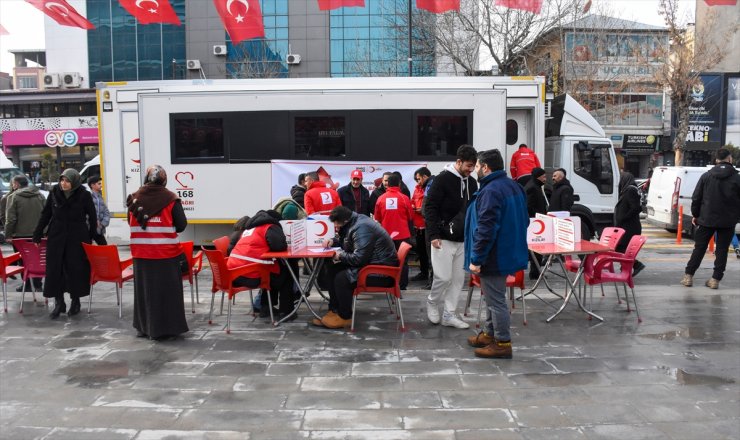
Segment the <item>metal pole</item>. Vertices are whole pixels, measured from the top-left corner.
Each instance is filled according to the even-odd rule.
[[[409,0],[408,3],[408,72],[409,77],[413,76],[412,69],[413,60],[412,59],[412,4],[411,0]]]

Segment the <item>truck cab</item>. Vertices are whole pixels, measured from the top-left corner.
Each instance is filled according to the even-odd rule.
[[[544,163],[549,177],[556,168],[566,169],[566,176],[573,186],[577,203],[586,206],[593,212],[594,220],[599,227],[613,224],[614,208],[618,200],[619,169],[613,146],[598,122],[570,96],[563,95],[553,99],[551,117],[546,124],[545,154]]]

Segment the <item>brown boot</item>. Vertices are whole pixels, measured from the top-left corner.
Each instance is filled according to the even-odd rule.
[[[476,357],[485,358],[508,359],[512,359],[512,346],[510,341],[497,341],[485,347],[475,349],[474,353]]]
[[[495,342],[495,338],[484,331],[481,331],[476,335],[468,337],[467,341],[470,346],[477,348],[481,348],[491,344]]]
[[[711,289],[718,289],[720,281],[712,277],[713,278],[711,278],[705,282],[705,286],[710,288]]]
[[[341,318],[338,314],[330,314],[332,315],[327,314],[327,315],[323,317],[321,321],[324,326],[331,329],[336,329],[347,328],[351,326],[351,319],[345,319]]]
[[[313,318],[311,322],[312,325],[319,327],[325,327],[325,326],[322,321],[322,319],[327,317],[329,316],[336,315],[334,311],[329,310],[325,316],[321,319],[317,318]]]

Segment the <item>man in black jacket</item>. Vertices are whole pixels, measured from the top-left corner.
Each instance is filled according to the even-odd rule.
[[[530,218],[534,218],[537,213],[546,214],[548,209],[548,202],[544,192],[544,186],[546,182],[546,173],[544,169],[536,167],[531,170],[531,177],[525,185],[524,188],[526,194],[528,214]],[[533,259],[531,252],[529,257],[530,263],[530,267],[529,278],[534,280],[539,278],[540,272],[537,265]]]
[[[378,198],[385,193],[386,189],[388,185],[388,178],[393,172],[384,172],[382,176],[382,183],[371,193],[369,203],[369,209],[371,214],[374,213],[375,208]]]
[[[338,231],[338,238],[325,241],[324,246],[342,246],[332,259],[334,263],[326,266],[325,276],[330,296],[329,312],[320,319],[316,318],[311,322],[315,325],[335,329],[350,327],[352,315],[352,294],[357,284],[359,269],[368,265],[398,266],[397,253],[392,239],[379,223],[362,214],[355,213],[342,205],[332,210],[329,217]],[[386,277],[378,277],[374,279],[369,277],[367,281],[368,286],[387,287],[393,286],[394,279]]]
[[[291,188],[290,192],[291,198],[303,208],[304,208],[304,200],[305,194],[307,190],[305,183],[305,173],[301,173],[298,177],[298,183]]]
[[[725,271],[728,251],[736,223],[740,222],[740,176],[732,164],[732,156],[727,149],[721,148],[716,153],[717,165],[701,176],[692,196],[691,213],[693,217],[692,224],[696,227],[694,235],[695,245],[681,281],[684,286],[691,287],[693,283],[693,276],[700,265],[711,237],[716,233],[716,249],[713,273],[712,277],[704,284],[711,289],[717,289]]]
[[[554,171],[552,176],[554,183],[549,205],[548,210],[549,212],[560,211],[565,211],[569,212],[574,203],[574,190],[568,179],[566,177],[566,170],[559,168]]]
[[[426,220],[427,236],[431,243],[431,261],[434,268],[432,286],[427,301],[427,315],[430,322],[462,329],[470,327],[457,314],[457,306],[465,275],[463,267],[464,261],[464,225],[466,209],[471,198],[478,188],[477,183],[470,175],[477,163],[477,152],[471,145],[463,145],[458,148],[456,162],[446,165],[444,170],[435,177],[431,184],[424,207],[424,215]],[[440,317],[440,304],[444,306]]]
[[[337,190],[342,206],[346,207],[352,211],[369,216],[370,214],[370,194],[363,184],[363,175],[361,170],[353,170],[350,175],[350,183],[342,187]]]

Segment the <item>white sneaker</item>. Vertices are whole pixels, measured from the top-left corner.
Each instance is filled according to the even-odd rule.
[[[444,313],[441,324],[444,326],[454,327],[460,329],[467,329],[471,326],[456,315]]]
[[[439,324],[440,322],[440,315],[438,306],[428,301],[427,302],[427,316],[429,320],[432,324]]]

